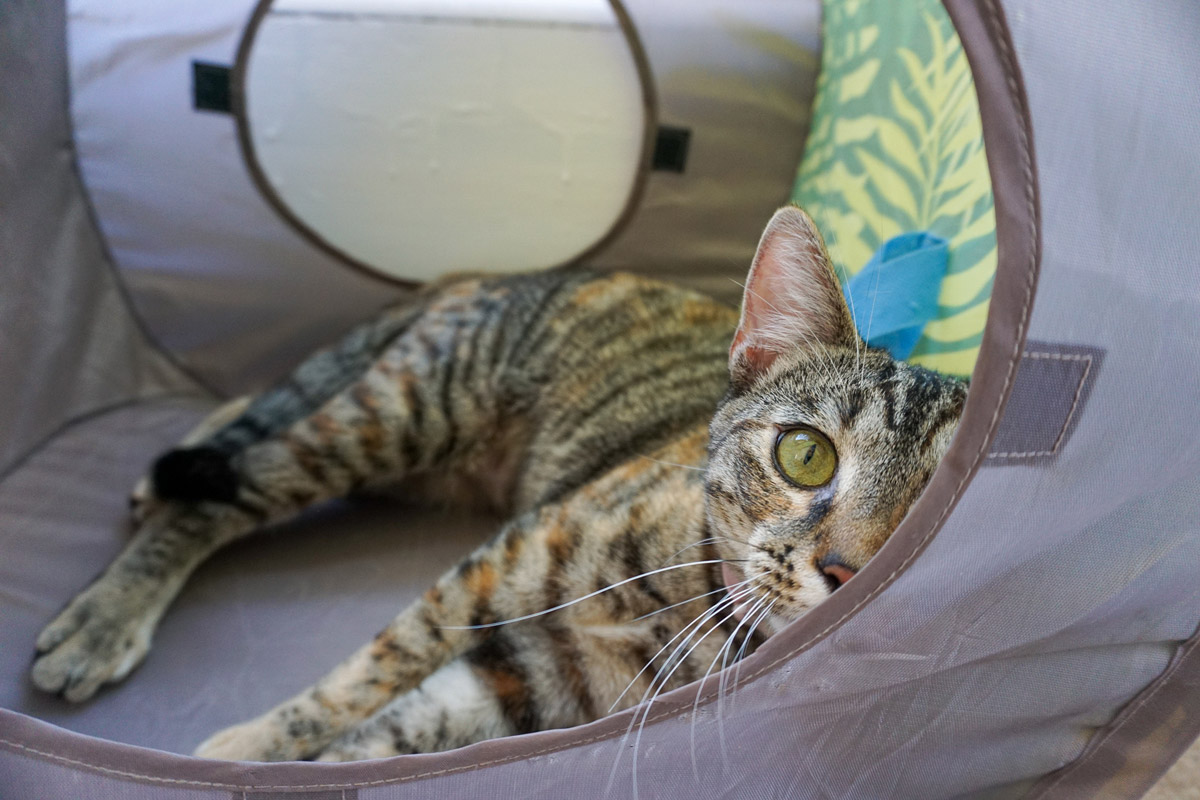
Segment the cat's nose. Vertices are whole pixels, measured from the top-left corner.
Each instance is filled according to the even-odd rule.
[[[855,570],[847,566],[835,556],[827,555],[819,560],[818,567],[829,585],[830,591],[834,591],[857,574]]]

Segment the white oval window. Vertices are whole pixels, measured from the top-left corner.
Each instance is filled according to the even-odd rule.
[[[261,189],[280,212],[316,242],[356,264],[398,279],[423,281],[451,271],[511,271],[553,266],[580,256],[612,233],[638,195],[652,124],[652,97],[640,48],[609,0],[277,0],[261,5],[240,48],[235,78],[236,107],[243,151]]]

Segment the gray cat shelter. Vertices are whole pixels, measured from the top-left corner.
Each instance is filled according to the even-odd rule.
[[[77,707],[36,692],[26,678],[35,633],[122,545],[125,495],[153,455],[174,442],[223,396],[260,387],[309,350],[431,276],[378,262],[396,245],[369,239],[389,226],[342,220],[316,222],[324,194],[297,192],[265,151],[271,119],[309,110],[304,104],[268,109],[257,133],[245,124],[253,40],[301,19],[342,20],[360,13],[378,28],[391,3],[358,3],[353,14],[316,2],[171,4],[12,0],[0,6],[0,797],[164,798],[680,797],[746,798],[1138,797],[1200,734],[1200,452],[1196,417],[1200,404],[1200,92],[1200,7],[1186,1],[950,0],[945,4],[973,74],[995,209],[996,270],[964,420],[948,457],[890,542],[858,577],[731,672],[737,694],[718,704],[715,683],[676,691],[654,703],[633,761],[627,713],[578,728],[491,741],[452,752],[344,765],[213,763],[184,756],[210,732],[253,715],[311,682],[370,635],[488,530],[488,522],[364,500],[299,521],[287,537],[263,534],[203,566],[164,621],[148,660],[124,683]],[[623,37],[635,93],[621,112],[638,121],[627,171],[606,171],[607,198],[593,225],[530,259],[648,270],[732,296],[769,212],[789,198],[819,77],[822,6],[814,0],[736,2],[624,0],[604,23],[569,3],[555,28]],[[429,229],[471,267],[472,222],[497,213],[493,188],[449,230]],[[454,10],[462,37],[487,34],[485,3],[411,3],[419,20]],[[534,161],[575,136],[539,117],[545,143],[527,152]],[[575,155],[545,180],[584,181],[589,160]],[[283,69],[327,78],[274,38]],[[511,2],[511,19],[529,21],[548,3]],[[511,246],[493,227],[487,251]],[[464,159],[429,169],[477,169]],[[283,125],[276,139],[303,146]]]

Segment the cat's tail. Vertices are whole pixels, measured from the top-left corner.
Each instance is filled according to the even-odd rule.
[[[189,502],[212,501],[231,503],[236,499],[238,490],[238,476],[230,462],[231,455],[209,445],[170,450],[158,458],[152,467],[151,476],[155,496],[164,500]]]
[[[177,447],[159,456],[150,470],[149,483],[153,496],[161,500],[192,502],[208,501],[234,502],[239,491],[239,476],[232,459],[247,447],[275,436],[316,411],[330,399],[364,374],[394,340],[404,333],[421,314],[425,305],[423,292],[410,302],[352,330],[337,344],[311,356],[283,381],[252,399],[241,401],[230,418],[220,409],[200,427],[207,428],[200,437],[189,436]],[[135,489],[135,504],[140,500]]]

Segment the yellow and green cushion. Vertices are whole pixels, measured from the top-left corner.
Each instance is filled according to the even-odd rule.
[[[893,0],[824,0],[823,51],[811,132],[792,197],[812,215],[823,232],[836,266],[847,282],[862,269],[885,242],[900,234],[926,231],[949,241],[946,269],[938,294],[935,315],[925,326],[907,360],[951,374],[969,376],[976,359],[986,319],[996,261],[995,227],[991,186],[983,145],[981,124],[970,69],[950,19],[938,0],[898,3]],[[855,309],[862,329],[864,309]]]

